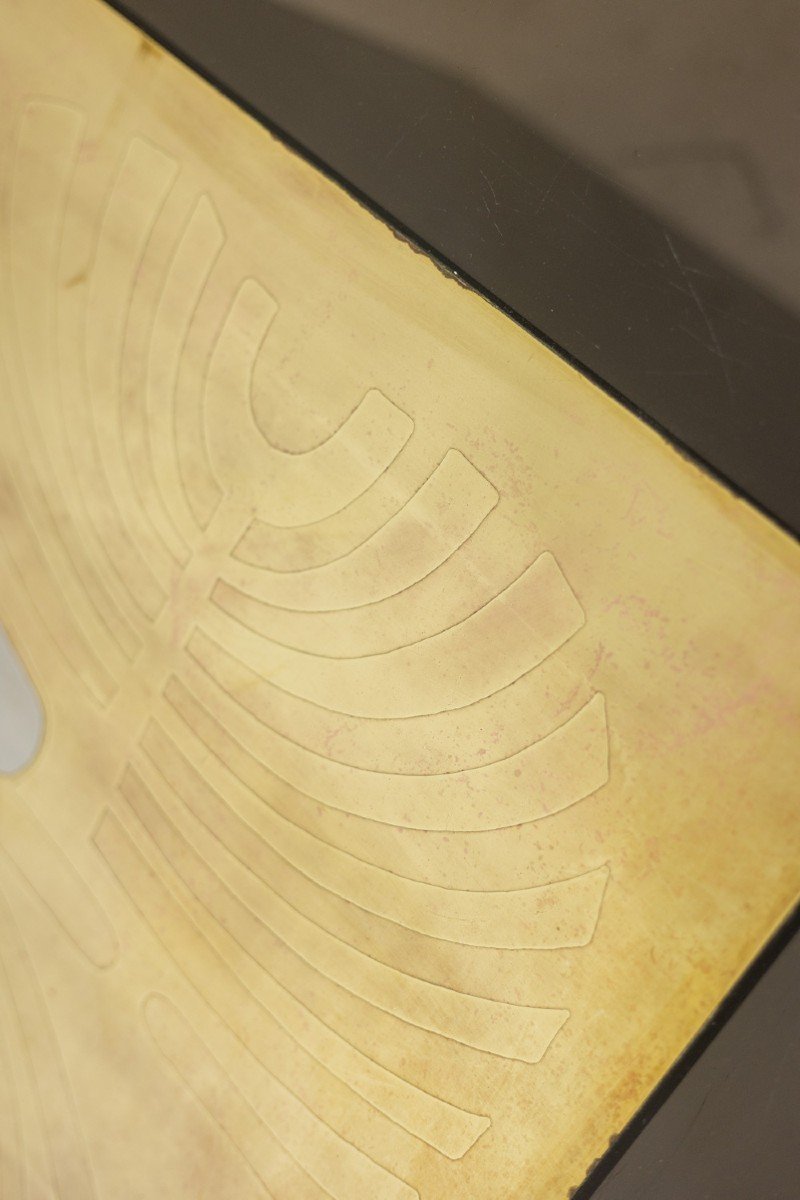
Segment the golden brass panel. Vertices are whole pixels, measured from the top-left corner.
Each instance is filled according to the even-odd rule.
[[[45,735],[29,766],[0,778],[0,1193],[4,1197],[332,1200],[548,1200],[565,1195],[644,1100],[800,893],[799,548],[502,314],[452,280],[229,103],[95,0],[2,0],[0,306],[2,623],[44,706]]]

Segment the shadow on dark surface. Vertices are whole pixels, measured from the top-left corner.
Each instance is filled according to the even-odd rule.
[[[797,381],[800,376],[800,321],[654,215],[639,208],[622,191],[473,87],[322,23],[262,0],[239,0],[223,7],[212,0],[130,0],[117,6],[269,126],[303,150],[374,208],[439,256],[740,491],[794,532],[800,532],[800,488],[796,487]]]
[[[644,208],[678,228],[797,314],[800,310],[800,151],[796,135],[800,92],[800,7],[792,0],[703,0],[671,0],[669,5],[642,4],[640,0],[605,0],[565,4],[560,0],[372,0],[278,0],[285,7],[329,21],[411,60],[471,83],[582,162],[590,163]]]

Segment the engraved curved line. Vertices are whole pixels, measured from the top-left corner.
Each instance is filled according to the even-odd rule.
[[[24,1167],[24,1149],[19,1101],[10,1052],[4,1029],[4,1023],[0,1018],[0,1113],[3,1117],[0,1121],[0,1195],[23,1200],[27,1195]]]
[[[26,1090],[25,1103],[18,1106],[20,1147],[25,1157],[21,1169],[25,1197],[31,1194],[31,1185],[35,1197],[60,1197],[60,1192],[55,1174],[55,1157],[48,1136],[48,1125],[43,1108],[44,1100],[25,1030],[24,1015],[20,1007],[5,960],[12,950],[5,937],[0,944],[0,994],[7,1002],[4,1015],[9,1031],[13,1028],[15,1046],[18,1056],[17,1069],[24,1078]],[[27,1019],[30,1024],[33,1014],[29,1013]],[[17,1092],[18,1104],[21,1098]]]
[[[302,455],[291,455],[271,447],[255,423],[249,402],[255,358],[277,310],[277,303],[253,278],[243,281],[225,320],[207,370],[204,405],[214,473],[225,488],[235,494],[243,474],[269,483],[267,498],[273,523],[289,529],[334,514],[368,489],[395,458],[411,435],[414,426],[410,417],[375,389],[370,390],[340,427],[316,448]]]
[[[65,1066],[45,1000],[34,966],[25,949],[6,897],[0,889],[0,947],[4,970],[15,1011],[38,1105],[57,1193],[68,1200],[74,1197],[95,1197],[96,1193],[92,1171]]]
[[[344,509],[305,526],[296,526],[289,530],[279,526],[274,526],[262,518],[253,518],[232,552],[232,558],[241,563],[280,577],[300,575],[334,565],[357,553],[367,544],[380,536],[386,528],[402,518],[408,508],[414,505],[421,493],[432,484],[435,475],[443,468],[444,457],[436,465],[409,495],[401,498],[396,489],[392,489],[393,508],[357,540],[335,554],[322,550],[330,556],[311,563],[305,562],[300,566],[279,567],[268,561],[262,544],[264,540],[275,539],[283,549],[289,537],[309,533],[318,538],[319,527],[330,523],[352,508],[360,501],[368,502],[375,500],[379,503],[388,499],[386,495],[376,495],[382,483],[386,485],[388,468],[367,491],[363,492]],[[461,453],[451,448],[445,456]]]
[[[116,597],[116,603],[130,615],[134,624],[139,621],[141,611],[119,567],[119,563],[108,544],[110,539],[124,556],[131,544],[114,504],[104,471],[102,455],[87,393],[86,364],[87,320],[83,300],[88,269],[82,253],[78,272],[61,287],[58,280],[60,302],[56,307],[56,339],[59,368],[55,375],[56,385],[53,390],[63,446],[70,460],[67,471],[82,511],[82,523],[96,550],[93,562],[104,577],[108,588]],[[78,191],[81,174],[76,172],[73,183],[77,198],[71,207],[79,219],[86,209],[93,207],[93,198]],[[73,245],[65,231],[62,254],[65,260]],[[70,404],[66,404],[62,379],[71,382]],[[110,530],[121,535],[111,539],[107,536]],[[75,262],[69,265],[74,273]]]
[[[212,448],[209,443],[207,414],[205,401],[209,367],[217,352],[224,323],[218,323],[214,303],[208,308],[203,302],[220,290],[218,285],[212,286],[215,261],[205,285],[199,296],[186,333],[185,351],[180,358],[175,382],[173,423],[174,449],[179,488],[188,506],[190,519],[186,532],[187,538],[194,542],[197,531],[207,531],[226,493],[214,468]],[[238,484],[247,476],[244,470]],[[235,495],[241,490],[237,485]]]
[[[440,462],[432,458],[432,446],[423,443],[413,433],[403,450],[370,487],[337,512],[306,525],[288,528],[270,525],[265,519],[253,518],[231,554],[234,560],[280,573],[288,573],[324,566],[353,552],[396,515],[428,480]],[[398,480],[396,466],[408,479]]]
[[[8,1073],[4,1075],[13,1100],[17,1151],[17,1190],[7,1194],[27,1200],[31,1193],[29,1182],[34,1179],[39,1186],[37,1196],[53,1195],[53,1182],[48,1169],[48,1154],[29,1060],[23,1039],[19,1034],[19,1025],[8,976],[0,952],[0,1038],[4,1033],[5,1061]],[[4,1124],[0,1120],[0,1132]]]
[[[224,934],[263,971],[257,996],[187,914],[153,864],[145,859],[115,816],[107,810],[93,839],[127,894],[183,974],[217,1014],[259,1060],[269,1064],[275,1052],[262,1030],[265,1015],[308,1055],[389,1120],[450,1158],[461,1158],[489,1126],[489,1120],[455,1106],[390,1071],[339,1034],[309,1008],[302,998],[275,977],[274,955],[255,957],[229,927]],[[170,875],[177,879],[206,914],[205,904],[165,858]],[[136,872],[148,876],[146,887],[136,883]],[[316,970],[304,962],[305,970]]]
[[[35,524],[20,506],[14,515],[15,523],[27,526],[28,533],[24,572],[20,565],[9,538],[0,527],[0,541],[17,578],[20,590],[26,594],[30,609],[36,613],[39,622],[69,669],[86,689],[92,700],[101,706],[107,704],[116,690],[116,684],[105,672],[82,641],[78,627],[66,620],[70,614],[69,606],[52,603],[58,595],[53,578],[49,577],[48,563],[42,551]],[[47,608],[41,604],[42,595],[52,601]],[[82,644],[84,651],[84,658],[74,652]],[[42,581],[36,586],[37,573]],[[16,500],[20,505],[20,497],[16,495]]]
[[[239,745],[211,714],[195,701],[182,685],[175,679],[175,695],[163,697],[166,702],[160,713],[160,724],[179,751],[218,794],[230,801],[232,781],[241,810],[232,809],[268,842],[270,834],[260,830],[271,829],[270,821],[273,814],[320,843],[323,858],[327,847],[337,848],[357,861],[412,882],[437,883],[439,879],[434,868],[442,864],[443,856],[449,853],[441,844],[433,862],[428,854],[424,856],[422,874],[402,873],[394,868],[397,855],[397,827],[383,825],[378,832],[390,835],[393,850],[383,856],[393,865],[379,865],[367,856],[349,849],[350,840],[345,836],[342,845],[316,832],[320,810],[327,808],[330,814],[338,812],[283,780]],[[315,814],[311,827],[292,819],[299,802]],[[483,887],[439,884],[444,890],[479,892],[497,890]],[[353,829],[349,821],[339,826],[343,830]],[[525,882],[518,891],[533,885]]]
[[[136,537],[131,529],[131,540],[137,544],[155,577],[157,563],[167,579],[171,579],[173,556],[168,542],[137,490],[137,480],[131,468],[131,457],[126,440],[126,415],[124,410],[123,363],[134,297],[151,238],[179,170],[174,158],[138,135],[130,141],[109,194],[101,222],[90,275],[87,302],[87,330],[91,330],[85,348],[89,394],[93,399],[99,393],[107,403],[103,406],[92,405],[95,418],[106,418],[103,447],[111,456],[116,470],[108,478],[110,495],[120,493],[126,514],[136,527]],[[97,335],[107,321],[108,344],[116,347],[116,356],[100,351],[94,358],[89,351],[103,339]],[[120,257],[128,271],[123,287],[117,284]],[[143,407],[138,396],[137,412]]]
[[[363,403],[363,399],[356,402],[340,421],[338,426],[323,434],[318,440],[300,449],[290,446],[282,445],[264,429],[256,413],[253,382],[256,364],[255,360],[261,353],[264,347],[264,338],[255,347],[254,361],[249,372],[248,398],[253,424],[270,449],[287,459],[313,461],[318,451],[325,450],[339,435],[345,431],[354,419],[358,425],[362,416],[358,411]],[[381,399],[386,399],[378,389],[372,388],[366,395],[374,394]],[[265,289],[254,278],[249,281],[266,295]],[[410,423],[413,432],[414,423],[409,414],[403,414]],[[403,412],[397,406],[387,402],[398,412]],[[273,529],[279,530],[284,527],[272,524]],[[293,525],[285,528],[293,529],[298,527]],[[308,522],[313,525],[318,522]]]
[[[575,876],[519,889],[467,890],[420,882],[373,865],[344,850],[337,849],[260,804],[252,792],[245,796],[230,775],[223,782],[224,794],[211,785],[207,759],[202,777],[161,727],[151,721],[146,730],[140,747],[182,803],[235,857],[264,882],[268,882],[264,854],[266,848],[313,885],[403,928],[455,944],[507,949],[547,949],[585,946],[593,939],[608,878],[607,865]],[[239,815],[240,808],[250,812],[251,822]]]
[[[138,776],[136,789],[129,787],[124,795],[166,859],[194,892],[186,877],[205,881],[201,901],[226,930],[240,927],[237,939],[259,963],[258,946],[262,930],[270,931],[318,973],[382,1011],[416,1027],[500,1057],[535,1063],[541,1059],[570,1014],[567,1010],[525,1005],[472,994],[399,970],[354,947],[304,915],[260,879],[217,841],[213,840],[227,866],[227,877],[238,878],[240,888],[254,897],[252,908],[206,861],[166,814]],[[128,768],[125,779],[131,780],[132,768]]]
[[[104,616],[88,585],[95,580],[85,553],[81,571],[75,560],[82,549],[79,533],[53,511],[47,488],[41,485],[42,475],[51,488],[58,477],[52,452],[48,454],[36,407],[49,392],[40,375],[52,357],[52,328],[55,314],[57,267],[63,232],[67,197],[75,166],[83,123],[78,112],[42,102],[32,102],[25,106],[20,118],[11,177],[11,189],[6,222],[9,291],[11,302],[10,326],[16,338],[28,401],[20,411],[16,388],[11,389],[16,402],[11,406],[27,449],[25,459],[32,481],[41,495],[41,506],[56,549],[60,549],[62,558],[56,593],[64,591],[74,613],[80,604],[88,602],[111,637],[115,649],[126,649],[123,635]],[[44,187],[45,179],[34,179],[40,186],[27,187],[29,194],[20,199],[19,192],[22,178],[37,169],[44,172],[48,188]],[[23,317],[19,294],[24,285],[34,290],[35,301],[30,295],[27,314]],[[32,322],[30,308],[39,308],[39,322]],[[25,423],[30,424],[34,435],[27,438],[22,430]],[[20,159],[27,155],[28,171],[20,172]],[[37,331],[40,343],[30,346],[30,335]],[[58,487],[64,497],[68,493],[61,482]],[[64,499],[60,511],[70,510]],[[26,271],[16,265],[24,259]],[[48,127],[55,116],[55,128]],[[73,572],[79,586],[76,592]],[[79,629],[83,623],[76,617]]]
[[[553,555],[545,550],[497,591],[450,625],[385,650],[356,655],[337,655],[315,651],[309,651],[279,641],[263,630],[245,621],[217,598],[217,592],[229,593],[256,606],[259,611],[291,615],[299,618],[330,617],[351,614],[358,616],[368,609],[382,613],[386,604],[407,594],[413,594],[416,587],[452,564],[456,558],[455,554],[448,556],[432,572],[413,583],[381,599],[345,608],[312,609],[308,608],[288,608],[264,599],[255,592],[245,590],[245,586],[227,579],[219,579],[212,590],[211,599],[230,617],[268,642],[294,649],[300,653],[328,660],[339,661],[360,657],[374,657],[391,653],[395,650],[410,648],[456,629],[491,605],[503,600],[511,590],[519,587],[530,573],[538,570],[543,573],[546,564],[554,564],[555,570],[572,602],[580,611],[580,624],[585,623],[585,616],[576,597]],[[246,586],[258,588],[258,575],[252,573]]]
[[[469,772],[484,772],[541,746],[572,721],[580,721],[580,711],[570,711],[572,698],[580,691],[580,682],[552,658],[489,695],[462,706],[431,714],[396,717],[354,717],[336,712],[286,692],[251,670],[244,662],[201,634],[199,643],[192,637],[187,653],[224,692],[275,737],[328,762],[360,772],[396,777],[439,778]],[[515,715],[519,729],[513,728]]]
[[[17,551],[12,547],[12,537],[1,534],[9,556],[13,559],[32,607],[40,621],[59,648],[60,653],[94,700],[102,705],[106,705],[116,692],[118,684],[105,659],[101,659],[91,646],[100,631],[95,627],[91,633],[76,610],[76,595],[68,583],[65,589],[66,576],[54,561],[41,534],[42,525],[54,524],[48,513],[42,490],[33,473],[29,482],[41,498],[41,508],[45,510],[44,523],[35,519],[12,470],[6,477],[17,506],[15,520],[27,530],[24,540],[17,537],[16,542],[25,542],[22,557],[24,567],[20,565]]]
[[[127,319],[138,273],[152,229],[162,209],[177,172],[175,161],[139,136],[130,141],[109,191],[99,225],[89,276],[83,350],[89,412],[88,429],[95,455],[95,504],[102,495],[115,535],[101,539],[108,559],[142,614],[151,619],[156,618],[167,596],[156,571],[161,570],[169,579],[171,568],[163,548],[147,525],[129,476],[121,424],[120,367]],[[133,528],[121,516],[120,499]]]
[[[93,457],[93,437],[82,428],[76,436],[74,428],[84,420],[85,403],[72,405],[68,415],[64,403],[64,379],[71,379],[75,389],[85,390],[82,350],[85,339],[82,320],[78,317],[78,329],[71,330],[69,336],[64,335],[64,302],[67,297],[80,298],[86,274],[82,259],[78,272],[62,280],[61,269],[70,244],[66,236],[68,213],[77,209],[80,215],[87,203],[62,205],[52,284],[52,356],[54,365],[51,386],[45,399],[51,404],[44,427],[49,437],[53,482],[58,482],[59,472],[64,471],[59,488],[67,500],[54,512],[54,519],[62,525],[64,538],[72,533],[77,549],[84,550],[79,570],[76,561],[76,571],[95,608],[128,659],[132,661],[141,647],[140,639],[124,611],[130,604],[131,598],[103,547],[103,530],[95,528],[93,517],[97,506],[95,494],[83,483],[96,473],[97,465]],[[82,522],[63,522],[62,512],[74,513],[77,506],[82,512]],[[73,198],[81,174],[72,170],[68,197]],[[42,101],[41,108],[49,108],[51,116],[64,105]],[[77,316],[77,305],[73,302],[71,306]]]
[[[113,522],[112,505],[107,493],[107,482],[102,474],[101,455],[88,401],[85,360],[86,324],[83,297],[88,270],[87,259],[81,250],[78,260],[70,259],[73,243],[80,245],[78,230],[83,228],[82,213],[93,206],[94,196],[80,194],[81,172],[76,171],[72,186],[76,197],[65,217],[57,281],[60,302],[55,305],[55,355],[57,364],[50,397],[53,403],[52,441],[63,461],[64,476],[69,482],[69,502],[64,506],[77,535],[91,551],[81,569],[82,579],[87,582],[95,578],[113,602],[105,614],[121,645],[129,647],[127,657],[132,661],[141,648],[140,625],[141,609],[131,594],[105,541]],[[71,219],[76,228],[70,229],[66,222]]]
[[[475,1114],[446,1101],[377,1063],[332,1029],[297,996],[277,981],[271,966],[272,955],[258,950],[253,938],[242,938],[236,934],[236,922],[229,917],[248,908],[216,874],[208,861],[179,830],[155,795],[150,782],[155,778],[152,766],[147,781],[138,770],[129,767],[120,790],[173,873],[196,901],[238,947],[269,977],[273,988],[271,1008],[267,1008],[263,997],[255,998],[279,1026],[318,1063],[394,1123],[451,1159],[462,1158],[491,1124],[488,1117]],[[343,988],[343,986],[307,959],[271,925],[251,912],[253,918],[308,969]],[[207,899],[215,885],[231,897],[226,920],[220,920],[219,907]],[[164,847],[164,831],[171,831],[172,854]],[[297,1004],[303,1011],[298,1022]],[[185,863],[194,863],[194,872]],[[176,847],[184,852],[176,857]],[[189,810],[181,803],[183,813]]]
[[[248,278],[241,283],[231,302],[211,351],[202,382],[202,409],[211,478],[221,495],[226,490],[235,495],[243,478],[271,479],[275,460],[282,457],[274,452],[255,425],[248,401],[251,387],[254,360],[278,310],[278,303],[255,280]]]
[[[580,720],[563,726],[559,737],[549,738],[543,774],[522,780],[525,759],[539,755],[535,744],[529,755],[510,760],[487,776],[465,773],[442,777],[384,776],[358,772],[290,747],[285,739],[265,738],[265,729],[206,676],[189,689],[183,679],[171,678],[164,692],[165,698],[181,712],[183,692],[207,718],[210,710],[196,695],[208,691],[203,682],[212,683],[211,711],[225,717],[224,733],[228,754],[241,755],[324,806],[355,814],[379,823],[414,829],[465,832],[496,830],[541,819],[573,805],[598,791],[608,781],[608,747],[603,696],[598,695],[578,713]],[[262,757],[266,740],[271,744],[268,764]]]
[[[20,800],[4,805],[0,817],[0,830],[3,844],[0,848],[0,863],[5,855],[17,869],[69,941],[88,962],[99,969],[107,968],[117,959],[119,943],[113,926],[86,883],[63,851],[51,837],[43,825]]]
[[[227,668],[223,657],[210,651],[211,675],[243,707],[272,733],[325,759],[360,770],[389,775],[439,776],[491,766],[543,740],[576,714],[594,694],[585,681],[554,656],[489,697],[438,714],[395,718],[345,717],[280,691],[257,675],[247,676],[237,661]]]
[[[14,557],[3,528],[3,522],[0,522],[0,562],[8,573],[15,578],[16,589],[20,595],[24,594],[28,600],[28,605],[24,606],[26,611],[31,611],[35,614],[36,632],[55,653],[55,658],[59,660],[66,669],[80,678],[80,670],[70,659],[35,605],[35,598]],[[26,652],[30,654],[31,678],[35,680],[36,674],[35,665],[38,658],[33,646],[28,639],[18,636],[16,629],[9,625],[6,627],[12,635],[15,642],[25,646]],[[95,702],[99,702],[99,696],[93,696],[90,683],[86,682],[86,686],[90,696]]]
[[[551,553],[545,553],[482,608],[448,629],[412,644],[379,654],[348,658],[329,658],[281,646],[253,632],[215,605],[203,615],[203,628],[191,635],[188,652],[204,664],[216,636],[235,652],[239,647],[253,672],[270,681],[273,687],[343,716],[397,718],[411,716],[433,715],[484,699],[525,674],[560,648],[584,624],[584,613]],[[476,654],[477,647],[493,646],[492,656]]]
[[[501,727],[493,731],[477,726],[471,744],[458,744],[459,724],[450,732],[445,722],[463,721],[471,716],[478,720],[488,709],[495,722],[509,720],[514,710],[507,701],[523,683],[531,701],[538,693],[545,699],[556,678],[563,682],[566,671],[553,670],[540,680],[547,663],[486,697],[444,712],[394,718],[352,718],[282,692],[211,640],[201,642],[201,650],[193,639],[187,652],[205,674],[234,702],[275,738],[324,761],[368,775],[411,776],[416,779],[442,779],[446,776],[488,772],[528,752],[543,752],[549,738],[558,738],[570,723],[582,724],[581,714],[595,694],[560,724],[547,726],[547,716],[532,706],[518,717],[525,725],[510,749],[501,742]],[[378,754],[381,749],[396,757],[391,767],[365,762],[365,755]],[[555,714],[570,706],[570,698],[577,693],[574,679],[564,701],[551,704]],[[467,756],[467,761],[446,761],[461,754]],[[303,738],[293,736],[293,730],[303,730]],[[437,761],[437,755],[446,757],[444,763]]]
[[[277,1172],[276,1185],[287,1184],[281,1159],[287,1154],[282,1144],[273,1136],[269,1128],[186,1018],[166,996],[151,992],[142,1002],[142,1016],[153,1042],[187,1089],[215,1123],[241,1157],[245,1165],[271,1200],[275,1195],[270,1189],[270,1181]],[[295,1178],[290,1182],[293,1189],[304,1186],[302,1181]],[[307,1198],[307,1187],[297,1194]],[[322,1193],[314,1184],[314,1191],[317,1197]],[[323,1189],[325,1197],[331,1194]]]
[[[236,587],[237,565],[231,558],[224,569],[225,577],[212,586],[210,600],[239,625],[275,645],[329,661],[373,657],[420,644],[460,625],[500,597],[534,565],[519,546],[511,555],[499,552],[486,523],[471,535],[469,551],[452,555],[423,580],[385,600],[359,608],[329,612],[307,612],[276,608]]]
[[[604,698],[598,693],[572,717],[544,738],[492,764],[430,775],[366,770],[336,761],[270,729],[201,665],[197,664],[215,696],[212,705],[238,740],[260,749],[258,756],[275,774],[328,805],[381,822],[415,828],[467,831],[523,823],[566,807],[598,791],[608,781],[608,750]]]
[[[14,515],[17,535],[21,526],[26,528],[26,552],[24,556],[25,570],[20,566],[11,539],[0,523],[0,542],[8,567],[16,578],[18,593],[27,597],[29,610],[36,615],[38,627],[52,642],[56,655],[83,685],[92,701],[103,707],[114,694],[115,682],[100,671],[91,671],[91,655],[88,661],[80,659],[75,649],[81,638],[76,633],[76,626],[72,625],[71,636],[66,636],[64,631],[71,626],[65,619],[68,615],[68,606],[55,604],[56,591],[49,576],[48,564],[36,532],[36,526],[26,514],[21,498],[17,497],[20,505]],[[37,568],[43,582],[36,588]],[[42,596],[52,601],[48,607],[42,605]]]
[[[10,389],[16,401],[11,406],[22,434],[23,416],[34,432],[32,438],[23,435],[27,448],[25,457],[32,484],[40,495],[39,505],[54,548],[59,552],[58,586],[53,590],[69,603],[81,628],[86,626],[77,616],[78,607],[88,604],[92,611],[90,644],[103,632],[110,638],[109,651],[130,660],[138,648],[137,638],[112,603],[98,578],[77,526],[62,516],[70,510],[65,487],[52,452],[46,450],[47,441],[36,408],[50,392],[41,379],[34,381],[54,355],[53,334],[56,308],[58,264],[63,235],[67,198],[76,163],[83,123],[80,115],[61,106],[38,100],[27,105],[20,118],[6,228],[9,263],[8,281],[14,318],[8,323],[15,332],[29,400],[19,412],[16,386]],[[21,200],[19,193],[21,181],[20,156],[25,154],[45,171],[48,185],[45,204],[41,204],[44,179]],[[36,289],[41,320],[33,327],[29,305],[26,319],[22,318],[18,293],[23,284]],[[53,488],[62,495],[57,516],[49,496]],[[34,330],[40,334],[40,343],[32,348],[27,342]],[[23,255],[26,271],[15,265]],[[57,392],[60,382],[56,371],[53,381]],[[47,479],[47,487],[42,486],[41,477]]]
[[[323,436],[315,443],[300,450],[280,445],[270,437],[260,424],[255,412],[252,383],[255,365],[254,361],[249,373],[248,395],[253,423],[268,446],[281,455],[303,461],[304,466],[317,461],[325,461],[318,452],[331,448],[335,440],[348,433],[355,438],[357,445],[363,441],[366,454],[358,453],[357,458],[365,457],[368,461],[375,458],[378,463],[385,460],[382,454],[374,455],[367,449],[368,438],[355,437],[351,431],[370,432],[370,423],[366,421],[365,399],[368,403],[371,396],[389,405],[387,413],[390,420],[395,421],[398,413],[404,419],[399,426],[408,428],[409,433],[401,442],[400,449],[404,445],[414,428],[414,421],[389,401],[376,389],[370,389],[365,398],[357,402],[336,428]],[[264,340],[263,336],[255,347],[255,357],[263,350]],[[255,288],[259,288],[264,295],[268,295],[257,281],[251,280]],[[383,470],[394,460],[395,454],[385,463]],[[381,435],[383,431],[379,423],[374,422]],[[274,528],[283,528],[278,524]]]
[[[273,571],[240,558],[234,550],[233,558],[240,564],[232,588],[270,608],[299,615],[353,611],[378,605],[410,590],[445,565],[459,549],[463,548],[497,505],[500,496],[489,480],[459,451],[451,448],[428,478],[405,504],[355,547],[321,565],[290,571]],[[378,581],[381,592],[368,592]]]
[[[198,1034],[166,998],[150,996],[146,1002],[145,1018],[152,1037],[183,1079],[244,1156],[262,1182],[269,1182],[270,1157],[263,1154],[260,1142],[265,1129],[302,1172],[333,1200],[351,1200],[355,1197],[385,1197],[389,1200],[410,1200],[419,1193],[310,1113],[299,1098],[262,1064],[249,1057],[261,1084],[251,1089],[255,1096],[251,1103]],[[293,1182],[291,1196],[298,1194]],[[262,1160],[257,1168],[253,1159]]]
[[[204,194],[197,202],[186,223],[169,264],[153,320],[147,356],[145,390],[150,456],[157,495],[176,536],[179,552],[186,555],[186,541],[178,526],[194,526],[199,522],[191,503],[181,468],[179,451],[178,414],[175,401],[181,361],[193,320],[225,240],[222,224],[210,198]]]
[[[322,566],[291,572],[270,572],[258,566],[258,597],[273,606],[298,611],[331,611],[357,608],[379,602],[408,589],[432,573],[465,544],[498,503],[498,492],[464,456],[451,448],[431,476],[403,508],[353,550]]]
[[[116,484],[122,487],[128,511],[141,532],[142,546],[154,560],[155,572],[171,583],[175,567],[184,568],[189,558],[187,547],[163,503],[156,476],[151,448],[148,405],[148,372],[152,340],[159,316],[164,320],[163,295],[181,229],[175,234],[175,219],[167,203],[171,193],[169,189],[156,209],[142,246],[139,262],[122,316],[117,357],[117,387],[114,405],[117,416],[117,452],[123,476]],[[169,426],[173,396],[159,397]],[[176,308],[180,309],[180,299],[175,297]]]

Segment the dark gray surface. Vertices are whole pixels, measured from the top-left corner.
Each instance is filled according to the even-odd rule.
[[[587,159],[496,99],[503,89],[480,87],[463,72],[451,75],[342,28],[263,0],[126,0],[119,6],[268,123],[285,133],[424,245],[432,248],[630,404],[786,525],[800,531],[800,491],[796,483],[800,325],[797,316],[745,281],[738,271],[686,237],[673,219],[642,207]],[[719,63],[733,70],[745,52],[747,29],[722,19],[714,25]],[[449,4],[454,30],[478,29],[489,54],[493,29],[484,3]],[[581,95],[583,63],[563,60],[562,92]],[[694,80],[707,65],[673,57],[670,68]],[[583,4],[563,6],[564,22],[587,20]],[[557,37],[541,48],[529,31],[531,54],[558,54]],[[708,0],[701,10],[709,21],[726,9],[721,0]],[[433,47],[447,37],[446,20],[427,30]],[[800,98],[800,72],[782,68]],[[619,62],[607,85],[619,91],[622,73]],[[397,25],[408,19],[408,7],[398,0]],[[769,64],[750,85],[768,84]],[[615,5],[606,1],[601,7],[613,23]],[[739,193],[724,194],[726,212]],[[725,57],[726,39],[732,42],[730,64]],[[585,108],[590,109],[595,93],[586,92]],[[537,4],[515,4],[537,12]],[[634,40],[628,56],[640,53]],[[624,24],[616,41],[624,45]]]
[[[369,27],[376,37],[375,6],[336,0],[350,15],[350,32],[261,0],[128,0],[119,7],[274,129],[279,129],[349,187],[480,286],[797,533],[800,529],[798,470],[800,326],[795,315],[746,282],[740,272],[683,235],[672,204],[650,212],[553,136],[497,100],[509,87],[492,85],[505,67],[484,3],[454,3],[425,28],[409,30],[408,19],[423,21],[425,9],[397,1],[394,46],[428,43],[424,64],[361,36],[357,10],[374,13]],[[783,932],[779,958],[777,941],[579,1192],[584,1200],[800,1200],[800,1043],[797,1016],[800,997],[800,937]],[[744,72],[749,86],[741,104],[752,102],[751,141],[770,145],[773,165],[786,156],[788,179],[796,168],[797,138],[783,147],[759,106],[760,87],[787,98],[786,129],[799,116],[800,44],[771,59],[763,47],[779,43],[786,0],[773,7],[709,0],[695,9],[712,32],[696,45],[684,30],[692,53],[681,59],[681,21],[674,21],[670,83],[642,103],[654,115],[666,96],[722,96],[720,73]],[[629,24],[613,25],[624,0],[596,0],[594,17],[608,26],[595,42],[583,36],[585,60],[618,51],[606,111],[619,114],[627,82],[619,64],[643,54]],[[472,60],[470,75],[441,69],[455,61],[447,31],[458,44],[485,39],[485,54]],[[581,60],[567,61],[563,95],[581,88]],[[540,12],[533,0],[504,0],[502,12]],[[561,24],[583,20],[583,5],[560,4]],[[695,202],[695,235],[715,216],[701,211],[709,196]],[[584,117],[598,101],[596,87],[583,95]],[[647,25],[647,7],[637,3],[639,37]],[[772,23],[777,40],[764,40],[761,22]],[[559,54],[558,39],[535,52]],[[791,295],[790,275],[774,290]],[[591,78],[602,81],[603,69],[591,62]],[[691,103],[680,118],[691,129]],[[321,9],[333,0],[302,0]],[[769,76],[783,71],[784,90]]]
[[[607,177],[647,208],[689,235],[798,313],[800,304],[800,148],[796,149],[800,81],[797,68],[800,43],[800,7],[795,0],[673,0],[664,5],[636,0],[481,0],[280,0],[289,9],[315,15],[421,63],[478,86],[513,113]]]

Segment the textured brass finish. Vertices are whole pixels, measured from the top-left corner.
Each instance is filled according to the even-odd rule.
[[[800,893],[800,680],[800,553],[794,544],[482,299],[461,288],[213,91],[95,0],[2,0],[0,303],[0,619],[43,702],[46,734],[30,765],[0,779],[0,1194],[5,1197],[333,1200],[542,1200],[567,1195],[685,1046]]]

